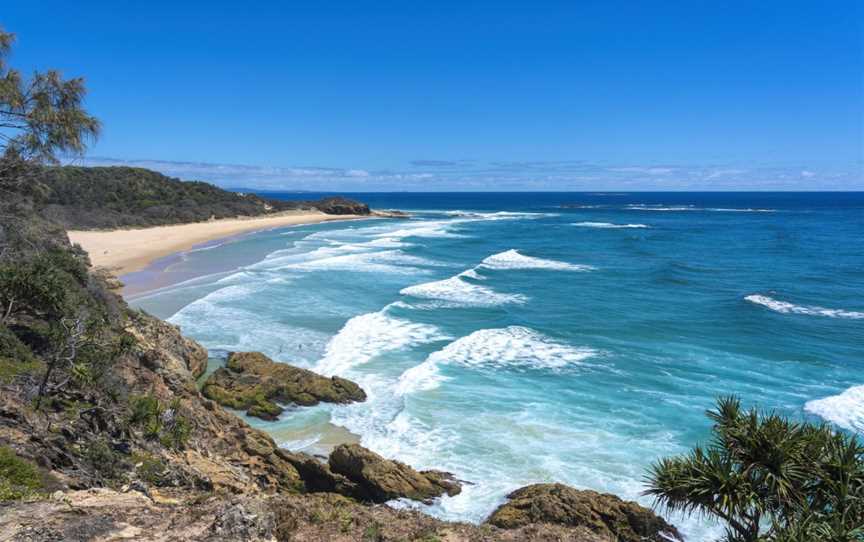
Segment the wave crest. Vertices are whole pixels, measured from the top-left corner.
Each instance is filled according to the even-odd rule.
[[[527,256],[520,253],[515,249],[511,249],[488,257],[482,261],[481,266],[485,268],[499,270],[524,269],[546,269],[576,271],[587,271],[593,269],[591,266],[575,264],[553,260],[550,260]]]
[[[478,330],[447,345],[443,349],[433,353],[421,364],[409,369],[402,374],[397,385],[397,394],[402,395],[436,388],[444,379],[440,372],[440,365],[446,363],[473,367],[496,368],[516,367],[524,369],[537,369],[558,370],[580,362],[598,353],[594,349],[575,347],[557,341],[529,328],[521,326],[510,326],[505,328]]]
[[[572,224],[575,226],[595,228],[604,229],[612,229],[635,228],[649,228],[650,226],[643,224],[617,224],[602,222],[580,222]]]
[[[450,338],[434,326],[388,316],[384,307],[381,311],[359,315],[348,320],[339,332],[327,344],[324,357],[316,363],[315,371],[328,376],[344,374],[351,367],[364,363],[385,352],[399,350],[406,347]]]
[[[848,311],[840,309],[833,309],[816,306],[801,306],[788,302],[777,300],[767,296],[757,294],[753,294],[745,297],[744,299],[749,302],[766,307],[776,312],[787,314],[796,314],[836,318],[855,319],[864,319],[864,312]]]
[[[527,297],[520,294],[506,294],[498,293],[488,287],[465,282],[459,275],[442,280],[418,284],[402,289],[399,294],[420,298],[441,300],[469,306],[494,306],[509,303],[522,303],[527,301]]]

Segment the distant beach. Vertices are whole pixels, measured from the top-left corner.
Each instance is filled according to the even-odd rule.
[[[87,251],[94,266],[108,269],[118,276],[141,270],[157,259],[186,250],[203,243],[239,234],[285,226],[311,224],[337,220],[368,219],[370,216],[352,215],[332,215],[314,211],[287,211],[281,213],[260,217],[242,217],[185,224],[133,229],[123,229],[92,231],[67,231],[71,242],[79,244]]]

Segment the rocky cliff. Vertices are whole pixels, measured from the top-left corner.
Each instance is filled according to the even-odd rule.
[[[516,492],[510,507],[498,511],[487,525],[446,523],[413,511],[393,509],[381,503],[398,497],[427,502],[460,492],[460,482],[445,472],[416,470],[355,445],[339,446],[327,461],[281,449],[269,435],[252,427],[208,397],[248,409],[290,402],[304,406],[324,399],[342,403],[366,397],[353,383],[274,363],[259,354],[233,354],[226,368],[208,381],[210,391],[200,394],[195,381],[206,370],[207,352],[172,325],[127,307],[105,278],[89,272],[86,255],[70,246],[62,229],[39,217],[30,198],[20,196],[0,202],[0,359],[0,541],[216,540],[237,541],[520,541],[559,540],[588,541],[655,539],[666,524],[638,505],[591,494],[575,496],[561,489],[554,497]]]

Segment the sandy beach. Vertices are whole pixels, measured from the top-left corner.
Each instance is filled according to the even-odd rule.
[[[118,276],[143,269],[155,260],[175,253],[184,251],[202,243],[239,234],[285,226],[309,224],[338,220],[365,219],[371,217],[358,215],[331,215],[313,211],[289,211],[283,213],[261,217],[222,219],[203,222],[135,229],[122,229],[103,231],[68,231],[69,238],[74,243],[80,244],[89,254],[94,267],[106,268]]]

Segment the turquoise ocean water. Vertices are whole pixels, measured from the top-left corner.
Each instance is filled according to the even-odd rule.
[[[417,467],[445,469],[472,483],[459,495],[422,508],[446,519],[480,521],[515,487],[548,480],[609,492],[650,504],[640,493],[646,466],[659,457],[682,452],[709,435],[704,411],[719,394],[739,394],[745,402],[800,418],[829,421],[848,431],[864,431],[864,193],[807,194],[513,193],[507,194],[356,194],[373,207],[410,210],[412,220],[367,220],[278,229],[212,243],[158,263],[154,268],[128,276],[132,303],[169,320],[210,349],[216,359],[233,350],[259,350],[278,360],[357,380],[370,395],[364,404],[288,410],[277,422],[253,421],[290,449],[321,451],[343,427],[373,450]],[[709,539],[719,528],[695,519],[672,518],[694,540]]]

